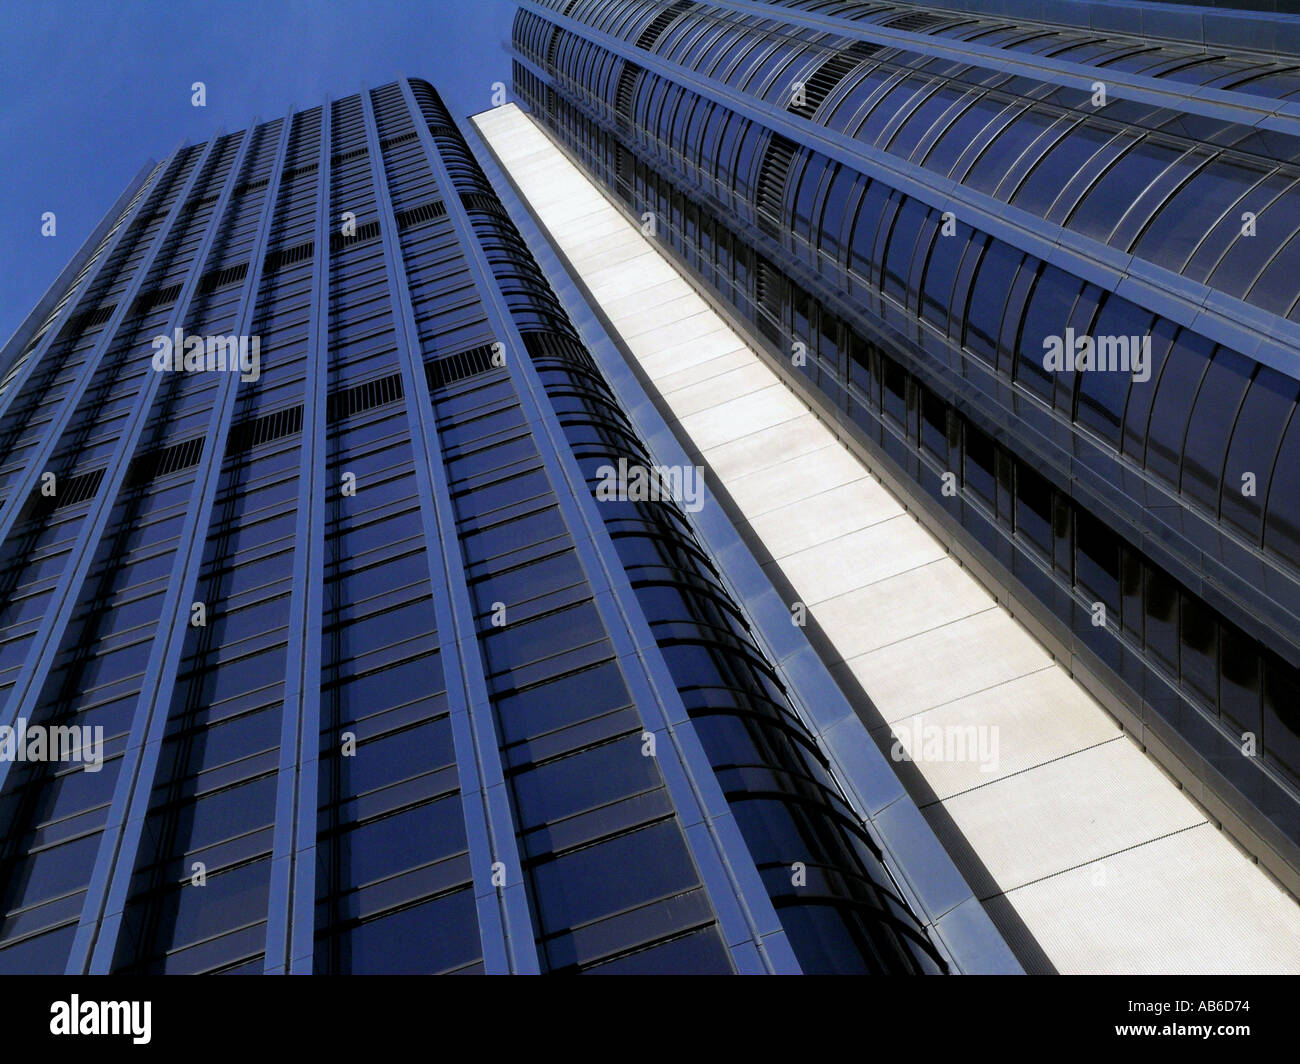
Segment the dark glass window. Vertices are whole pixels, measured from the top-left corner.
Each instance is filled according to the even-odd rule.
[[[1183,688],[1191,692],[1204,703],[1213,706],[1218,705],[1218,671],[1217,622],[1212,610],[1191,595],[1183,594],[1181,598],[1180,635],[1180,677]]]
[[[1144,640],[1147,651],[1154,656],[1172,673],[1176,673],[1178,668],[1178,640],[1177,631],[1179,596],[1177,587],[1169,577],[1154,569],[1145,567],[1144,607]]]
[[[906,300],[906,285],[920,230],[929,210],[925,205],[908,197],[900,210],[890,236],[885,255],[882,286],[885,293],[901,301]]]
[[[934,325],[946,329],[950,319],[952,293],[957,271],[963,255],[971,241],[973,230],[961,223],[956,223],[953,235],[944,235],[942,228],[938,231],[931,249],[922,287],[923,291],[920,307],[923,317]]]
[[[1078,374],[1077,418],[1080,423],[1096,432],[1118,449],[1121,425],[1131,387],[1150,387],[1150,380],[1136,385],[1132,372],[1108,371],[1085,372]],[[1106,299],[1091,331],[1095,344],[1099,338],[1125,337],[1129,340],[1130,359],[1135,346],[1150,336],[1154,318],[1151,313],[1120,297],[1110,294]],[[1154,342],[1150,342],[1151,360],[1155,360]],[[1153,380],[1156,367],[1149,368]]]
[[[1167,268],[1180,272],[1202,238],[1242,195],[1261,179],[1265,170],[1236,161],[1215,160],[1197,173],[1157,212],[1135,244],[1134,253]]]
[[[1140,142],[1126,153],[1096,182],[1075,208],[1067,223],[1071,229],[1102,241],[1107,240],[1116,224],[1134,201],[1164,170],[1183,154],[1181,149],[1147,139]]]
[[[979,266],[966,315],[965,346],[985,361],[995,363],[998,336],[1010,288],[1025,254],[997,240],[991,242]]]
[[[1043,557],[1051,558],[1053,553],[1052,505],[1053,492],[1051,485],[1045,478],[1025,465],[1018,465],[1016,471],[1016,510],[1015,525],[1017,535],[1034,547]]]
[[[1184,449],[1181,488],[1183,493],[1216,513],[1220,492],[1220,479],[1230,434],[1254,366],[1253,361],[1225,348],[1219,348],[1206,372],[1188,426]]]
[[[1262,685],[1262,664],[1258,646],[1232,626],[1222,624],[1219,629],[1222,667],[1220,679],[1220,712],[1226,720],[1243,730],[1259,735]]]
[[[1247,392],[1233,429],[1225,463],[1221,499],[1221,513],[1224,521],[1247,533],[1256,544],[1260,541],[1262,508],[1268,497],[1275,459],[1286,427],[1300,392],[1300,383],[1266,366],[1260,366]]]
[[[1300,418],[1293,415],[1277,457],[1268,493],[1264,537],[1265,546],[1289,561],[1292,566],[1300,569],[1300,492],[1297,488],[1297,481],[1300,476]]]
[[[1214,349],[1213,342],[1183,329],[1179,334],[1162,369],[1152,405],[1147,437],[1146,467],[1171,484],[1178,484],[1181,458],[1190,410]]]
[[[1112,133],[1089,124],[1083,121],[1058,141],[1033,168],[1011,200],[1012,205],[1040,216],[1045,216],[1060,192],[1098,150],[1112,138]]]
[[[993,441],[985,434],[967,421],[964,427],[964,455],[963,478],[964,484],[978,495],[992,510],[996,505],[996,450]]]
[[[1295,671],[1270,653],[1266,658],[1261,738],[1261,745],[1266,758],[1283,769],[1294,780],[1300,780],[1300,685],[1297,681]]]
[[[1001,130],[985,148],[979,158],[962,180],[963,184],[993,195],[1009,170],[1037,138],[1056,121],[1055,115],[1045,110],[1031,107],[1017,115]]]
[[[1016,381],[1050,403],[1053,389],[1053,375],[1044,365],[1047,339],[1055,338],[1064,344],[1066,326],[1076,300],[1083,287],[1081,280],[1052,265],[1047,265],[1042,269],[1030,300],[1020,333],[1015,371]]]

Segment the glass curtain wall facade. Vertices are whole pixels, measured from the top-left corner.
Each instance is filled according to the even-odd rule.
[[[595,503],[590,489],[607,463],[652,464],[436,94],[425,81],[405,80],[180,149],[150,171],[44,315],[28,320],[0,366],[0,725],[103,728],[100,764],[0,760],[0,971],[9,973],[388,972],[944,972],[950,966],[909,907],[683,513],[672,501]],[[261,346],[255,373],[157,364],[158,337],[255,337]]]
[[[1299,36],[1280,18],[1262,33],[1273,53],[1133,33],[1117,14],[1110,32],[1022,19],[904,4],[823,0],[753,3],[634,0],[525,0],[514,21],[514,89],[537,119],[633,216],[654,212],[659,239],[734,321],[993,584],[1001,587],[1055,652],[1295,892],[1300,886],[1300,552],[1300,58],[1276,46]],[[1090,337],[1115,371],[1046,363],[1048,343]]]

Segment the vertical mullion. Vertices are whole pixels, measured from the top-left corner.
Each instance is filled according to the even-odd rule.
[[[405,395],[431,577],[463,811],[465,819],[485,970],[489,972],[538,973],[536,940],[523,881],[521,863],[477,637],[438,432],[407,282],[370,92],[364,89],[361,96],[393,311],[403,337],[399,339]],[[439,190],[448,208],[458,192],[455,188],[442,173]],[[492,885],[493,864],[504,864],[506,887]],[[409,115],[418,130],[421,120],[418,110]]]
[[[322,103],[314,239],[314,251],[306,355],[304,404],[286,676],[281,733],[265,965],[266,974],[311,974],[314,954],[315,886],[320,730],[320,699],[323,608],[326,430],[326,400],[329,365],[330,240],[329,228],[332,103],[327,99]]]
[[[191,499],[162,604],[130,736],[116,784],[113,800],[68,966],[68,974],[105,974],[111,967],[153,787],[188,621],[190,596],[198,578],[208,538],[212,506],[219,483],[240,374],[227,370],[219,382],[203,458],[191,490]],[[284,123],[255,238],[236,322],[236,335],[245,335],[253,324],[273,209],[276,204],[292,121],[291,111]],[[210,221],[208,237],[222,230],[229,202],[229,192],[237,185],[257,129],[256,122],[245,134],[219,204]],[[190,277],[197,279],[202,263],[197,258]]]
[[[147,421],[160,374],[149,371],[137,393],[130,420],[121,433],[99,487],[69,554],[69,566],[60,576],[7,702],[6,716],[0,716],[0,723],[12,724],[19,718],[30,719],[59,648],[59,637],[70,622],[77,604],[76,595],[93,563],[95,545],[99,542],[126,476],[128,462]],[[221,136],[220,132],[208,143],[172,207],[158,237],[119,304],[95,350],[95,366],[108,347],[129,304],[134,301],[143,282],[206,167],[216,153],[216,145]],[[182,311],[198,283],[198,264],[188,277],[166,329],[169,335],[182,318]],[[23,485],[30,475],[33,483],[45,458],[58,441],[53,437],[30,462],[18,484]],[[61,417],[66,423],[93,371],[89,363],[83,370],[76,395],[69,395]],[[0,509],[0,547],[9,533],[21,506]],[[212,242],[213,229],[196,250],[195,261],[200,265]],[[0,759],[0,789],[4,786],[13,761]],[[233,183],[227,181],[219,208]],[[34,483],[17,490],[24,492],[34,491]]]

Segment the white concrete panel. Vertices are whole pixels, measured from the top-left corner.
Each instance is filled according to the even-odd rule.
[[[996,602],[987,592],[972,581],[958,579],[960,572],[953,561],[945,556],[931,562],[816,603],[810,612],[823,630],[834,633],[835,648],[843,658],[851,658],[941,627],[979,612],[996,608]]]
[[[945,551],[906,514],[848,534],[821,546],[789,555],[777,564],[807,604],[813,605],[945,557]]]
[[[829,543],[843,535],[904,513],[902,507],[876,480],[869,478],[818,493],[801,502],[751,518],[749,523],[775,559],[780,560],[792,554]],[[715,458],[727,449],[719,448],[709,455],[716,473],[725,480],[730,475]]]
[[[986,611],[847,660],[844,666],[863,686],[887,722],[893,723],[913,714],[967,696],[1051,665],[1053,659],[1016,622],[1000,610]]]

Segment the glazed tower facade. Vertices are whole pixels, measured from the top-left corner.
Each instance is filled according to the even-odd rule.
[[[1006,949],[986,921],[953,947],[870,828],[855,779],[833,764],[677,501],[594,500],[603,466],[652,463],[431,86],[404,80],[180,149],[140,175],[4,351],[0,373],[0,723],[9,729],[102,728],[98,761],[7,757],[0,764],[0,970],[7,972],[952,972]],[[244,338],[243,372],[214,368],[188,339]]]

